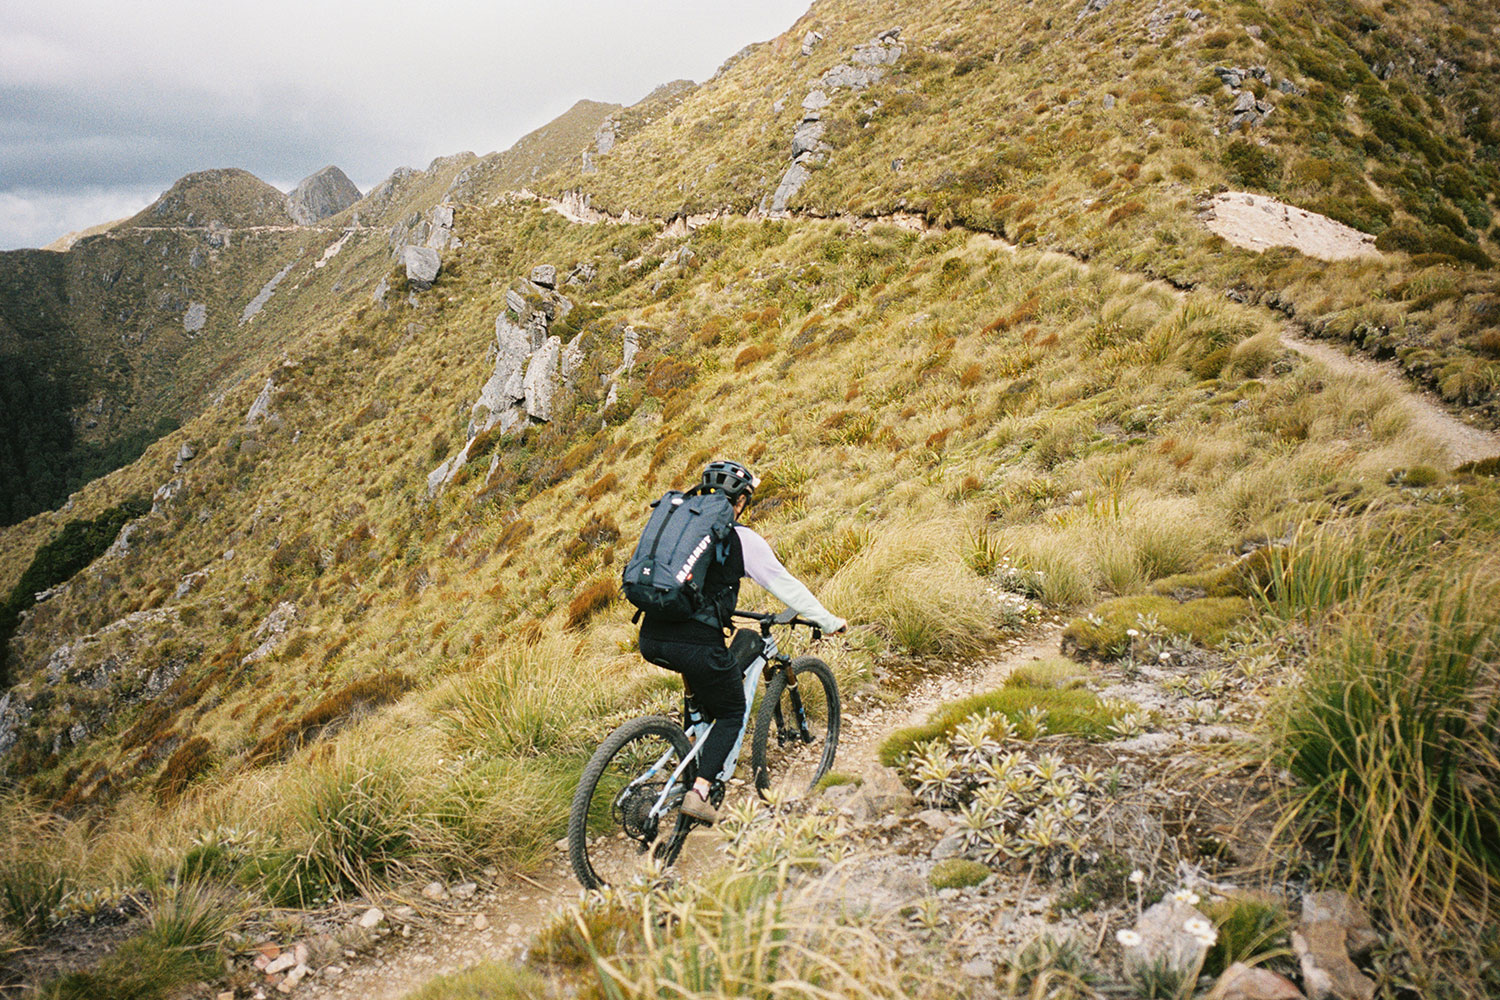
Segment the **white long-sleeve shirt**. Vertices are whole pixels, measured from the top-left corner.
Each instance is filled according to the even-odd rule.
[[[828,611],[801,581],[791,574],[778,559],[768,542],[751,528],[736,524],[736,531],[742,548],[745,575],[803,617],[815,623],[825,632],[835,632],[844,627],[846,622]]]

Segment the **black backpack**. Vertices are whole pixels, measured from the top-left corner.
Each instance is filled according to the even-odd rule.
[[[698,620],[719,628],[724,609],[716,607],[713,595],[704,594],[709,568],[727,557],[736,517],[731,501],[721,493],[704,493],[694,490],[688,492],[670,491],[652,505],[653,510],[640,539],[622,573],[623,595],[641,612],[668,621]]]

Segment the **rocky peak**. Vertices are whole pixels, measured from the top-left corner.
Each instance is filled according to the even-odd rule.
[[[342,211],[359,200],[362,196],[357,187],[337,166],[330,165],[302,179],[288,195],[288,208],[292,217],[298,224],[309,225]]]

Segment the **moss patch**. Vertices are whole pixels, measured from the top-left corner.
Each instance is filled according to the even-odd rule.
[[[939,707],[925,724],[901,729],[892,734],[880,747],[880,761],[887,766],[897,766],[917,744],[950,736],[958,725],[973,715],[987,711],[1016,722],[1033,709],[1040,709],[1048,734],[1066,733],[1090,739],[1103,739],[1110,735],[1109,728],[1119,717],[1119,709],[1105,705],[1093,692],[1079,689],[1064,690],[1016,685],[970,696]]]
[[[978,885],[986,880],[991,874],[990,869],[981,863],[963,858],[949,858],[938,862],[931,871],[929,877],[930,882],[934,889],[966,888]]]
[[[1154,620],[1155,624],[1149,632],[1185,638],[1205,646],[1220,643],[1232,627],[1250,612],[1250,602],[1243,597],[1204,597],[1180,603],[1168,597],[1141,595],[1104,601],[1087,616],[1075,619],[1065,629],[1062,641],[1065,649],[1080,657],[1110,659],[1123,655],[1129,645],[1128,629],[1142,629],[1142,622]]]

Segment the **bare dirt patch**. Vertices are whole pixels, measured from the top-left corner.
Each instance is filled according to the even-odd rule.
[[[1235,246],[1256,251],[1282,246],[1291,247],[1311,257],[1331,261],[1378,254],[1373,237],[1321,215],[1304,210],[1265,196],[1241,192],[1227,192],[1215,196],[1210,205],[1206,224],[1209,229]]]

